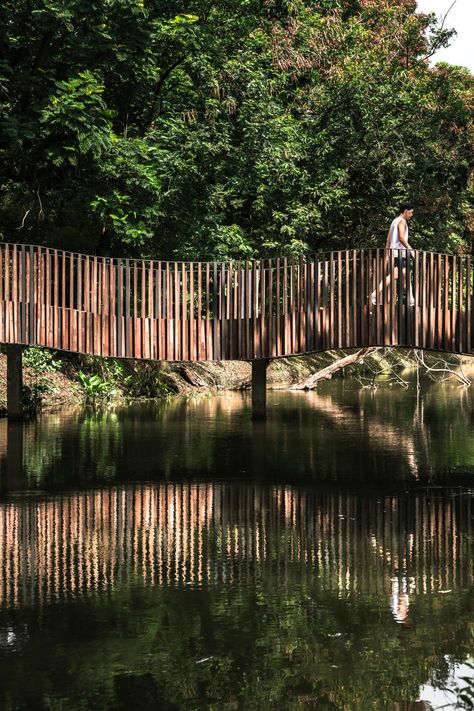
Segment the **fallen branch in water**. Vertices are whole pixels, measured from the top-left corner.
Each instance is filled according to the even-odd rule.
[[[324,380],[332,379],[333,375],[348,366],[361,363],[368,356],[381,349],[378,347],[367,347],[361,349],[355,353],[343,357],[319,371],[311,375],[303,381],[290,387],[291,390],[310,390],[315,389],[318,383]]]
[[[425,355],[424,351],[414,350],[413,353],[416,361],[424,368],[425,372],[431,379],[443,382],[453,377],[462,385],[466,387],[471,386],[471,380],[466,374],[463,368],[462,360],[453,364],[440,356],[436,356],[433,364],[428,364],[425,359]]]

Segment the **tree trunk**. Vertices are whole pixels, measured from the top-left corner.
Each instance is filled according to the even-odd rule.
[[[347,366],[362,362],[366,356],[375,352],[380,349],[377,347],[367,347],[361,349],[355,353],[351,354],[339,359],[333,363],[308,377],[302,382],[290,387],[293,390],[308,390],[315,389],[318,383],[323,380],[331,379],[334,374]]]

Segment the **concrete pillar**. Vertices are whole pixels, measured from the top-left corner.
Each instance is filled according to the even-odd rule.
[[[269,360],[267,359],[252,360],[252,420],[266,420],[266,373]]]
[[[14,344],[7,344],[7,416],[9,420],[21,420],[24,418],[23,405],[23,385],[22,356],[23,346]]]

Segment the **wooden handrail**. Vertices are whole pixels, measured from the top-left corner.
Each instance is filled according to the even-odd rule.
[[[223,262],[176,262],[98,257],[31,245],[0,244],[0,342],[43,346],[55,349],[111,357],[178,361],[227,360],[249,360],[278,357],[333,349],[383,345],[421,348],[472,355],[474,349],[474,274],[470,255],[459,256],[416,251],[413,257],[382,249],[346,250],[297,257]]]

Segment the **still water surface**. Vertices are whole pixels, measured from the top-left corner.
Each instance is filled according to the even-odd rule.
[[[474,583],[474,393],[449,386],[430,386],[422,391],[382,388],[373,394],[346,383],[329,383],[313,394],[271,392],[268,423],[250,423],[248,396],[228,394],[213,398],[119,407],[100,413],[80,410],[45,416],[24,426],[0,422],[0,709],[13,710],[159,709],[163,710],[408,709],[430,708],[420,700],[431,700],[435,708],[451,698],[436,690],[454,673],[462,676],[471,671],[464,664],[473,653]]]

